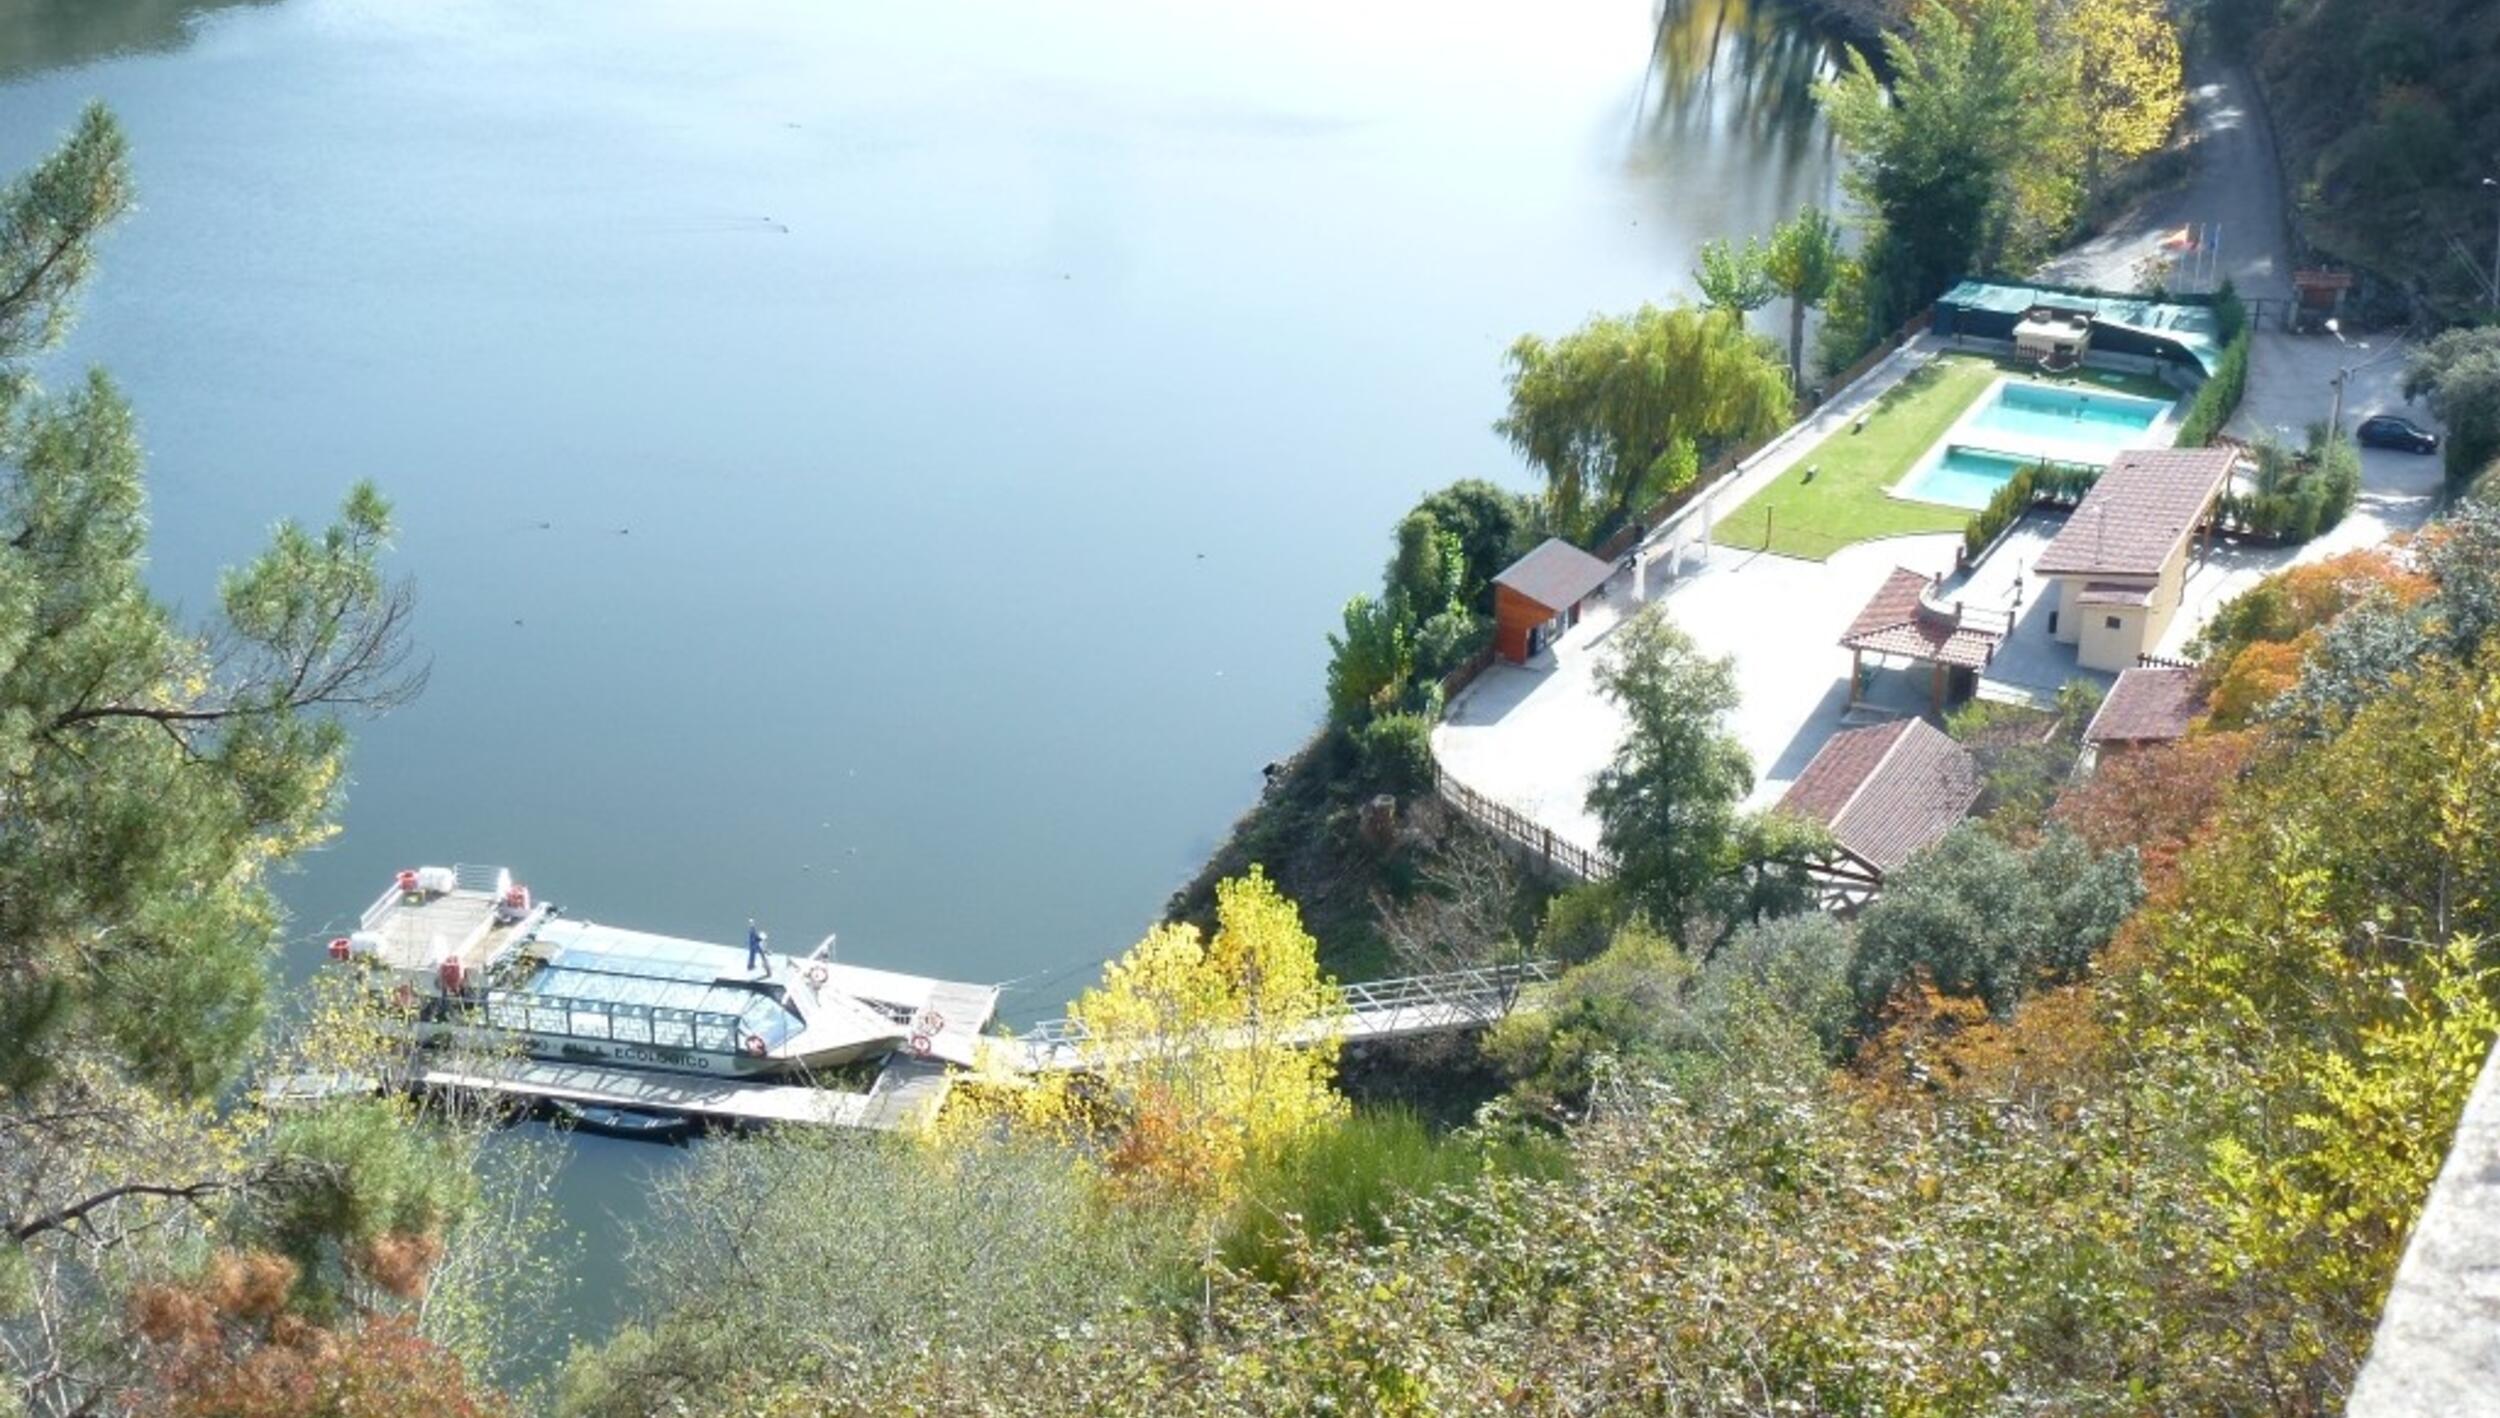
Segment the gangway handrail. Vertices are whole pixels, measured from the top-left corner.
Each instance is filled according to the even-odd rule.
[[[1459,1022],[1487,1022],[1505,1012],[1528,986],[1551,982],[1558,972],[1553,961],[1537,960],[1345,984],[1339,987],[1344,1004],[1340,1017],[1355,1030],[1374,1036],[1448,1027]],[[1035,1051],[1082,1045],[1091,1035],[1079,1020],[1065,1016],[1039,1022],[1016,1037],[1016,1042]],[[1438,1007],[1447,1012],[1436,1019],[1395,1028],[1397,1015]],[[1379,1021],[1377,1027],[1365,1027],[1367,1017]]]

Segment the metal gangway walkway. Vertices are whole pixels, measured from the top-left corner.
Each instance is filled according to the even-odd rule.
[[[1559,968],[1546,960],[1340,985],[1344,1012],[1297,1029],[1293,1043],[1315,1043],[1324,1038],[1355,1042],[1479,1029],[1494,1024],[1518,1007],[1535,988],[1552,982]],[[1001,1042],[1009,1068],[1026,1073],[1077,1071],[1092,1067],[1087,1030],[1071,1017],[1041,1022],[1025,1033]]]

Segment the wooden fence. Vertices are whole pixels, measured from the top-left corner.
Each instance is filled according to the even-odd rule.
[[[1494,647],[1489,637],[1487,643],[1468,659],[1445,674],[1440,682],[1441,701],[1445,706],[1477,678],[1484,670],[1490,667],[1496,657]]]
[[[1442,799],[1458,812],[1547,867],[1582,882],[1605,881],[1616,874],[1616,862],[1604,852],[1583,847],[1555,835],[1553,831],[1507,805],[1494,800],[1452,778],[1435,763],[1436,788]]]

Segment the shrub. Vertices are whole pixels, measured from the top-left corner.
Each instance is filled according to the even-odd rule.
[[[2246,307],[2231,281],[2226,279],[2215,295],[2212,306],[2217,326],[2217,337],[2226,347],[2237,341],[2247,328]]]
[[[1992,497],[1989,503],[1965,528],[1965,548],[1969,559],[1976,560],[1995,538],[2032,506],[2037,469],[2026,467],[2017,471]]]
[[[1860,1008],[1871,1018],[1881,1011],[1900,985],[1923,978],[1943,995],[1976,998],[2001,1018],[2036,985],[2074,979],[2142,897],[2135,856],[2130,848],[2096,856],[2069,833],[2053,829],[2031,853],[2014,848],[1977,823],[1964,823],[1887,877],[1884,894],[1862,915],[1848,974]]]
[[[1702,1035],[1683,998],[1695,966],[1674,944],[1641,921],[1625,926],[1599,956],[1566,971],[1545,993],[1541,1009],[1513,1012],[1484,1037],[1484,1054],[1510,1080],[1513,1094],[1536,1116],[1584,1114],[1600,1081],[1618,1069],[1632,1076],[1654,1076],[1678,1053],[1700,1042]]]
[[[1538,951],[1546,958],[1569,963],[1588,960],[1604,950],[1625,916],[1621,892],[1610,882],[1590,882],[1567,889],[1550,899],[1537,936]]]
[[[1764,1000],[1782,1015],[1808,1030],[1828,1054],[1837,1052],[1852,1023],[1852,1001],[1846,972],[1852,943],[1847,928],[1830,915],[1814,912],[1775,918],[1742,927],[1707,961],[1692,994],[1692,1010],[1705,1032],[1721,1032],[1728,1017],[1749,997]]]
[[[2243,328],[2226,346],[2212,375],[2199,387],[2181,424],[2178,440],[2180,446],[2211,446],[2239,405],[2245,391],[2249,353],[2249,333]]]
[[[1246,1175],[1242,1201],[1225,1222],[1217,1253],[1226,1266],[1286,1292],[1299,1288],[1303,1243],[1348,1238],[1368,1245],[1388,1241],[1390,1216],[1409,1201],[1492,1174],[1559,1176],[1567,1169],[1568,1153],[1561,1145],[1542,1137],[1438,1134],[1409,1110],[1393,1108],[1357,1112],[1256,1166]]]
[[[1430,742],[1432,720],[1419,713],[1386,714],[1365,725],[1356,735],[1362,779],[1371,789],[1405,796],[1429,791],[1437,780]]]
[[[1415,637],[1413,674],[1418,682],[1435,684],[1490,644],[1491,618],[1452,608],[1435,615],[1420,626]]]

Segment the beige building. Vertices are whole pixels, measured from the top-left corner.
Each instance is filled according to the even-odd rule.
[[[2214,502],[2226,485],[2238,454],[2228,447],[2122,451],[2103,473],[2036,564],[2036,572],[2056,582],[2052,627],[2056,640],[2075,645],[2081,666],[2114,673],[2127,670],[2158,644],[2179,608],[2191,555],[2200,554],[2199,530],[2209,528]]]

